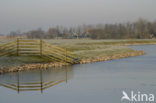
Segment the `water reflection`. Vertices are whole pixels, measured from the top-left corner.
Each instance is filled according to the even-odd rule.
[[[2,75],[0,75],[0,86],[6,87],[6,88],[14,90],[18,92],[19,93],[23,91],[41,91],[41,93],[46,89],[50,88],[50,87],[54,86],[63,82],[66,82],[67,84],[67,80],[73,77],[73,67],[63,67],[65,68],[49,69],[51,68],[44,70],[27,71],[26,71],[14,73],[9,73]]]

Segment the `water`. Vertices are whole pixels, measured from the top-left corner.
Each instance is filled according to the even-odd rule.
[[[28,71],[17,73],[11,73],[0,75],[0,103],[121,103],[122,92],[123,90],[128,93],[132,90],[136,92],[139,91],[143,93],[152,93],[156,95],[156,45],[146,45],[142,46],[130,46],[133,48],[139,50],[144,50],[147,54],[147,55],[135,57],[126,58],[118,60],[114,60],[108,61],[89,64],[76,65],[62,68],[58,69],[52,69],[36,71]]]

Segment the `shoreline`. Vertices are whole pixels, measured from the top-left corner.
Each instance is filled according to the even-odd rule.
[[[0,74],[8,73],[13,72],[17,72],[29,70],[43,69],[54,68],[66,66],[67,66],[71,65],[67,63],[56,62],[54,63],[46,63],[42,64],[40,63],[32,64],[28,64],[15,67],[7,68],[4,67],[0,68]],[[124,54],[116,54],[112,56],[108,56],[95,58],[89,59],[84,59],[80,60],[80,63],[78,64],[83,64],[92,63],[104,61],[115,60],[123,58],[125,58],[139,56],[147,54],[143,51],[139,51],[135,50],[135,52],[128,52]]]
[[[111,56],[103,57],[92,59],[85,59],[80,61],[80,64],[84,64],[97,62],[106,61],[112,60],[116,60],[124,58],[133,57],[144,55],[147,54],[143,51],[136,51],[134,52],[130,53],[132,52],[127,53],[120,55],[122,54],[118,54]]]

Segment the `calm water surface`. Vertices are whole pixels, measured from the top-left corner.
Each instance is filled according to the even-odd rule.
[[[36,71],[28,71],[17,73],[11,73],[0,75],[0,103],[121,103],[122,91],[130,92],[131,90],[136,91],[140,91],[143,93],[152,93],[156,95],[156,45],[147,45],[145,46],[130,46],[133,48],[147,52],[147,55],[135,57],[125,58],[124,59],[101,62],[89,64],[77,65],[56,69],[52,69]]]

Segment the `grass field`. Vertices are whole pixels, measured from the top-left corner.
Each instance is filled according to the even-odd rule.
[[[66,49],[73,52],[79,59],[94,59],[102,57],[111,57],[117,55],[122,55],[128,53],[138,53],[139,51],[134,50],[124,45],[131,45],[148,44],[155,44],[156,42],[156,40],[155,39],[149,40],[99,40],[81,39],[65,39],[61,40],[61,39],[56,40],[48,39],[49,40],[44,40],[50,43]],[[47,59],[36,56],[27,56],[29,57],[23,56],[19,56],[21,57],[0,57],[0,66],[12,66],[31,63],[36,63],[49,62]],[[9,40],[0,40],[0,45],[9,41],[12,41],[13,39]]]
[[[74,40],[76,39],[69,40],[71,39],[66,39],[64,40],[46,40],[46,41],[59,46],[63,48],[67,48],[67,50],[73,51],[75,55],[82,59],[97,58],[102,57],[113,56],[119,54],[123,55],[122,54],[131,52],[136,52],[136,50],[134,50],[128,47],[127,45],[133,45],[150,44],[155,44],[156,42],[156,40],[154,39],[147,39],[135,40],[137,39],[131,40],[97,40],[83,39],[79,40],[79,39]]]

